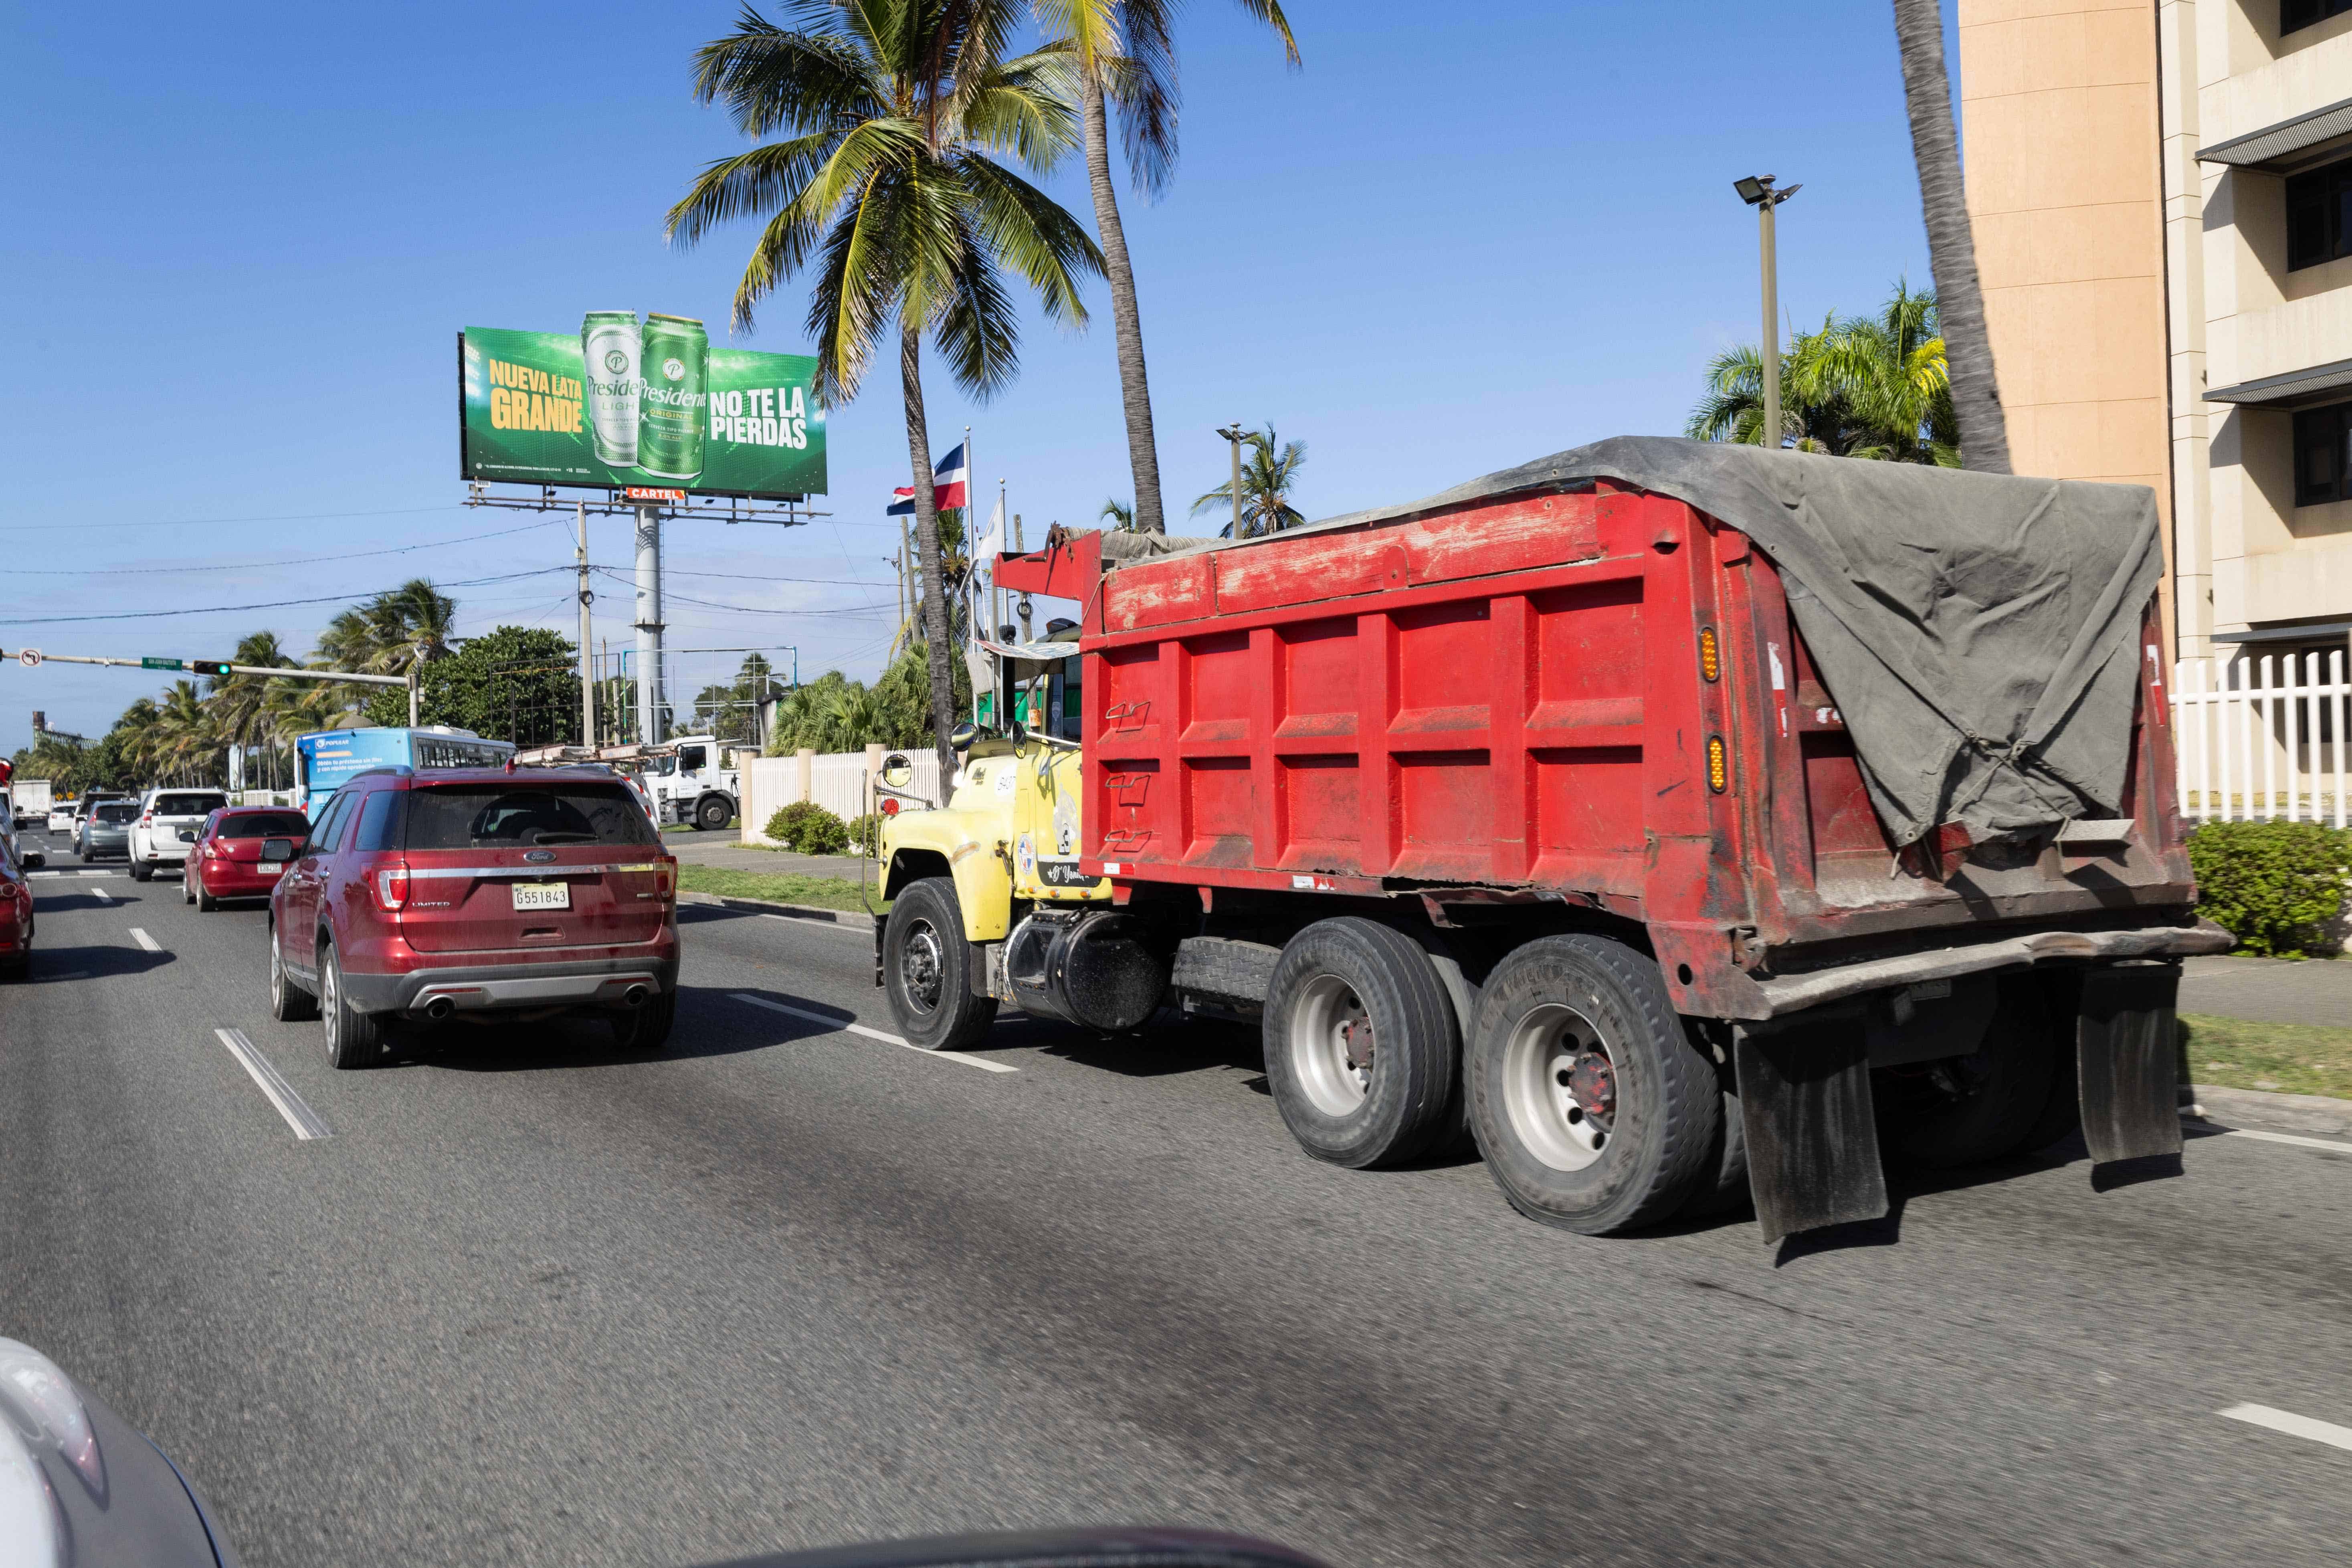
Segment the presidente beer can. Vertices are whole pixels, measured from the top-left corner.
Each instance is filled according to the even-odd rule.
[[[638,468],[651,476],[682,481],[696,479],[703,469],[708,407],[708,339],[703,324],[696,319],[649,313],[642,330],[642,389],[636,447]]]
[[[637,463],[642,380],[640,366],[642,334],[635,311],[589,311],[583,319],[581,340],[593,451],[598,460],[609,467],[633,467]]]

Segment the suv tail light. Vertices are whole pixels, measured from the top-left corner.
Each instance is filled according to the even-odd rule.
[[[378,868],[372,876],[370,884],[379,907],[386,912],[399,913],[408,901],[410,886],[410,869],[404,862]]]
[[[676,885],[677,862],[674,859],[664,859],[656,864],[656,891],[659,898],[667,901],[673,896]]]
[[[141,821],[141,826],[152,826],[153,820],[153,813],[150,811],[142,815]]]

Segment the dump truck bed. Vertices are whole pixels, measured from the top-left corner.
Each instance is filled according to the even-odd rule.
[[[1128,883],[1420,899],[1434,915],[1513,900],[1582,905],[1643,924],[1682,1011],[1730,1017],[1770,1017],[1798,994],[1781,984],[1824,967],[1900,962],[1926,951],[2082,932],[2079,957],[2128,953],[2136,930],[2187,925],[2194,892],[2175,816],[2153,603],[2139,609],[2138,695],[2109,709],[2129,731],[2119,797],[2065,826],[1979,842],[1957,820],[1906,845],[1886,826],[1836,690],[1793,621],[1782,573],[1747,533],[1674,496],[1605,479],[1569,479],[1247,542],[1155,554],[1101,570],[1099,536],[1076,536],[1059,563],[1031,557],[1035,586],[1085,598],[1085,868]]]

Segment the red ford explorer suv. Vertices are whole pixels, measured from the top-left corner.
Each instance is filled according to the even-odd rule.
[[[666,1043],[673,1023],[677,970],[677,867],[627,786],[606,773],[580,771],[429,771],[393,766],[353,775],[335,792],[304,841],[264,839],[262,857],[289,861],[271,896],[271,1011],[281,1021],[322,1016],[329,1059],[337,1068],[362,1067],[382,1057],[391,1019],[519,1019],[591,1010],[607,1017],[622,1047],[651,1050]]]
[[[298,846],[309,833],[309,822],[299,811],[268,807],[228,807],[211,812],[182,862],[184,900],[204,912],[214,911],[222,899],[269,898],[285,868],[285,858],[264,858],[264,847],[272,839],[289,839]]]

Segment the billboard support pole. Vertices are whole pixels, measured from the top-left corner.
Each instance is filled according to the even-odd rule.
[[[661,507],[649,504],[636,508],[635,552],[635,618],[640,743],[657,744],[664,739],[661,669],[663,626],[661,613]]]
[[[585,522],[585,502],[577,503],[577,561],[580,633],[579,643],[579,663],[581,689],[582,744],[591,747],[596,746],[594,689],[591,612],[592,598]]]
[[[406,674],[409,729],[420,727],[420,698],[419,666],[413,661]]]

